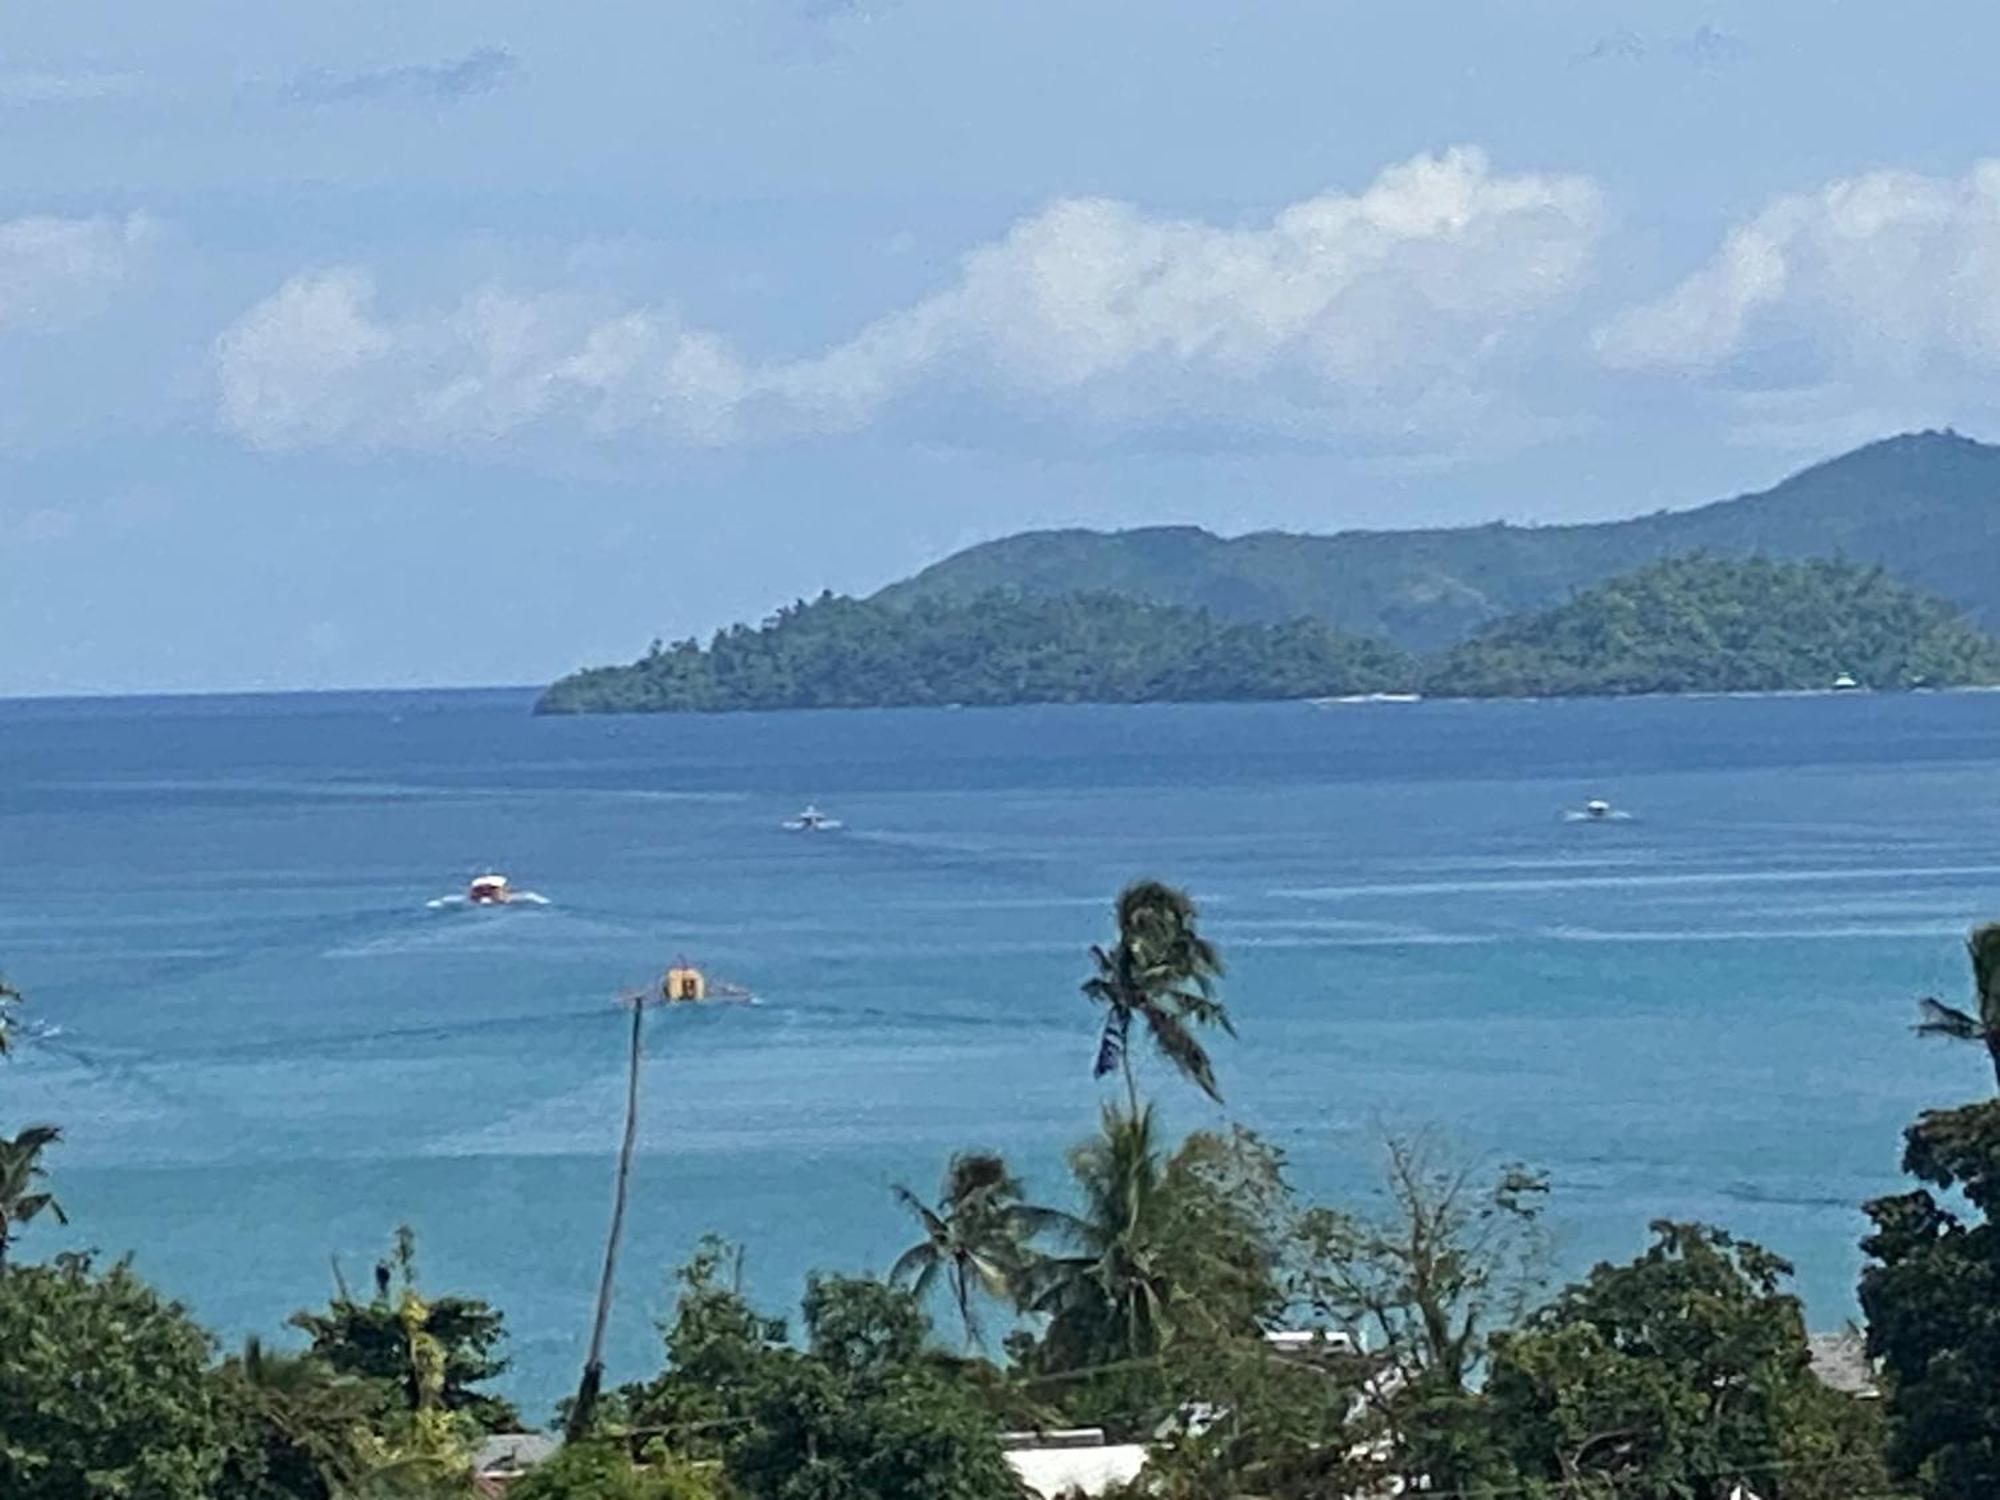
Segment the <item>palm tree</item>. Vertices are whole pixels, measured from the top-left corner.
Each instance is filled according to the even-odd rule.
[[[1062,1216],[1024,1204],[1021,1185],[999,1155],[967,1151],[951,1158],[935,1206],[927,1204],[906,1186],[895,1186],[895,1195],[920,1224],[924,1238],[902,1254],[890,1269],[890,1282],[908,1285],[921,1301],[943,1277],[971,1348],[979,1341],[974,1303],[977,1295],[1009,1303],[1020,1300],[1033,1256],[1028,1242],[1037,1231]]]
[[[1979,1043],[1986,1048],[2000,1082],[2000,922],[1981,925],[1970,932],[1966,945],[1973,972],[1976,1010],[1970,1012],[1947,1005],[1932,996],[1919,1001],[1922,1018],[1915,1029],[1921,1034]]]
[[[280,1353],[269,1351],[255,1335],[247,1339],[241,1355],[226,1362],[222,1373],[236,1378],[253,1419],[260,1429],[261,1459],[267,1475],[292,1493],[324,1495],[344,1494],[381,1459],[368,1425],[375,1396],[366,1383],[337,1372],[317,1355]]]
[[[1221,1098],[1208,1055],[1191,1028],[1213,1024],[1234,1037],[1233,1027],[1224,1006],[1213,998],[1214,983],[1223,971],[1217,950],[1197,932],[1195,904],[1184,892],[1150,879],[1127,885],[1116,904],[1117,938],[1113,948],[1091,947],[1094,975],[1081,986],[1084,996],[1107,1007],[1093,1071],[1097,1078],[1121,1068],[1126,1081],[1130,1114],[1136,1120],[1139,1108],[1131,1051],[1131,1029],[1135,1018],[1142,1019],[1157,1048],[1181,1074],[1218,1103]]]
[[[1170,1274],[1166,1259],[1168,1191],[1151,1105],[1129,1115],[1108,1105],[1103,1109],[1101,1133],[1072,1151],[1071,1168],[1084,1200],[1081,1214],[1052,1216],[1052,1226],[1074,1253],[1044,1262],[1030,1308],[1051,1318],[1047,1343],[1064,1348],[1063,1361],[1078,1365],[1094,1358],[1142,1358],[1155,1352],[1167,1331]]]
[[[23,1228],[45,1211],[52,1213],[59,1223],[67,1224],[67,1217],[52,1193],[37,1187],[47,1177],[39,1159],[44,1149],[62,1139],[59,1127],[48,1125],[27,1126],[12,1138],[0,1137],[0,1270],[4,1270],[8,1248],[19,1227]]]

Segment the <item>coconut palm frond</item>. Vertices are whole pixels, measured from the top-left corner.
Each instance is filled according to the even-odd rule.
[[[69,1222],[65,1212],[52,1194],[44,1192],[25,1196],[17,1200],[13,1209],[13,1216],[17,1221],[25,1224],[45,1211],[50,1212],[57,1222],[66,1226]]]
[[[1125,1009],[1114,1009],[1102,1030],[1093,1067],[1093,1077],[1102,1078],[1122,1067],[1126,1058],[1131,1012]]]
[[[1919,1002],[1920,1019],[1914,1029],[1919,1034],[1966,1041],[1982,1041],[1987,1035],[1987,1029],[1978,1018],[1962,1010],[1949,1006],[1934,998],[1926,997]]]
[[[927,1267],[935,1263],[936,1247],[927,1241],[910,1248],[902,1253],[890,1268],[887,1279],[893,1285],[899,1285],[916,1276]]]
[[[906,1186],[897,1184],[891,1190],[896,1199],[916,1217],[928,1239],[935,1242],[947,1236],[947,1228],[940,1216]]]
[[[1193,991],[1183,988],[1167,990],[1163,996],[1187,1021],[1202,1025],[1214,1025],[1232,1037],[1236,1036],[1235,1028],[1225,1006],[1205,991]]]
[[[1166,1011],[1149,1009],[1144,1015],[1155,1044],[1181,1074],[1217,1103],[1223,1102],[1211,1062],[1204,1048],[1178,1016]]]
[[[61,1142],[62,1132],[60,1127],[47,1124],[24,1126],[9,1142],[0,1137],[0,1148],[10,1148],[14,1152],[31,1158],[49,1146]]]

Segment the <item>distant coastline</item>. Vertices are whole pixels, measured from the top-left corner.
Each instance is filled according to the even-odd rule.
[[[1870,569],[1836,561],[1729,560],[1698,556],[1668,559],[1608,581],[1550,610],[1504,620],[1443,651],[1423,656],[1310,619],[1273,624],[1220,620],[1205,610],[1152,603],[1106,593],[1041,598],[996,591],[964,603],[925,598],[905,607],[830,595],[789,606],[758,627],[736,626],[708,642],[657,643],[633,664],[587,669],[556,682],[535,704],[537,714],[737,712],[819,708],[962,707],[1060,703],[1154,703],[1735,695],[1980,686],[2000,683],[2000,643],[1973,627],[1955,608]]]

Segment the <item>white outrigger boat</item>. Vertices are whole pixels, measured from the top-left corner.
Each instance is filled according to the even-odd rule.
[[[537,892],[513,888],[504,874],[486,873],[473,877],[463,894],[437,898],[427,904],[434,909],[459,906],[474,907],[495,907],[520,904],[541,906],[549,904],[548,898]]]
[[[843,825],[840,820],[832,818],[819,810],[816,806],[810,804],[794,817],[785,821],[783,827],[788,830],[810,832],[839,830]]]

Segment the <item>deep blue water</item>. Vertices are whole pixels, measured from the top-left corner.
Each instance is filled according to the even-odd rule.
[[[1371,706],[1084,708],[533,720],[523,693],[0,703],[0,963],[61,1035],[0,1070],[0,1125],[53,1118],[69,1130],[52,1163],[79,1242],[122,1252],[231,1338],[325,1297],[334,1253],[360,1281],[399,1220],[416,1225],[424,1280],[500,1302],[514,1332],[511,1390],[538,1413],[575,1378],[603,1229],[620,1102],[623,1031],[612,999],[682,953],[758,991],[763,1005],[658,1015],[650,1025],[641,1158],[614,1332],[614,1379],[653,1370],[670,1266],[709,1228],[748,1240],[751,1286],[781,1307],[809,1266],[881,1270],[909,1239],[889,1185],[929,1187],[954,1147],[1004,1147],[1045,1196],[1061,1192],[1061,1150],[1093,1126],[1092,1015],[1075,990],[1120,882],[1153,873],[1193,887],[1225,952],[1242,1042],[1217,1048],[1231,1112],[1284,1145],[1304,1188],[1359,1200],[1384,1126],[1441,1125],[1466,1145],[1550,1169],[1568,1266],[1636,1250],[1659,1215],[1719,1221],[1791,1255],[1816,1324],[1849,1316],[1860,1198],[1894,1186],[1900,1128],[1917,1107],[1984,1091],[1983,1061],[1910,1035],[1913,996],[1963,993],[1962,929],[2000,909],[2000,695]],[[544,910],[430,911],[424,904],[489,865],[554,898]],[[778,824],[809,798],[847,820],[841,834],[801,838]],[[1574,826],[1558,814],[1599,793],[1638,814],[1631,823]],[[1216,1113],[1153,1074],[1179,1125]]]

